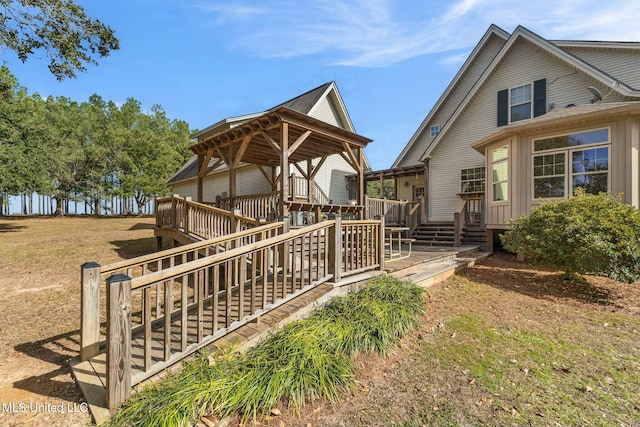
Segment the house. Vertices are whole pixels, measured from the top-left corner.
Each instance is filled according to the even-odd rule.
[[[190,136],[196,141],[196,147],[219,135],[242,134],[241,129],[271,112],[287,110],[304,115],[312,120],[348,133],[355,134],[355,130],[335,82],[329,82],[263,112],[224,119]],[[346,177],[357,173],[350,156],[343,153],[335,153],[327,156],[316,156],[308,166],[306,161],[294,163],[291,168],[290,185],[293,198],[302,196],[318,203],[341,205],[348,205],[350,194]],[[197,155],[192,156],[174,175],[169,181],[174,193],[200,201],[219,204],[230,196],[229,166],[219,152],[213,152],[213,155],[206,156],[206,166],[199,165]],[[277,165],[267,166],[254,162],[242,161],[237,165],[235,181],[237,182],[234,197],[272,193],[278,190],[280,169]],[[362,163],[364,170],[370,169],[368,162],[362,151]],[[308,185],[307,176],[312,176],[312,186]],[[200,191],[198,187],[199,177],[201,182]]]
[[[547,40],[523,27],[518,27],[510,34],[492,24],[389,170],[388,176],[412,168],[424,167],[425,174],[398,178],[398,188],[415,189],[410,180],[425,186],[427,223],[464,221],[454,227],[459,234],[472,222],[486,231],[490,246],[496,230],[508,229],[510,219],[536,207],[542,200],[569,197],[578,185],[589,191],[624,192],[627,203],[638,205],[638,148],[640,85],[640,43],[597,41],[567,41]],[[398,190],[399,197],[411,197]]]

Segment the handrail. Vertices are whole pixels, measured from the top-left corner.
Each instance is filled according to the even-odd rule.
[[[224,243],[237,240],[251,235],[282,228],[284,222],[276,222],[244,230],[240,232],[190,244],[180,246],[176,248],[169,249],[138,257],[113,263],[101,267],[101,275],[111,274],[111,273],[141,266],[142,265],[156,262],[187,253],[214,246],[221,245]]]
[[[205,257],[167,269],[149,274],[141,277],[133,278],[131,282],[131,290],[139,289],[157,282],[171,279],[184,274],[192,270],[200,269],[209,265],[218,264],[241,255],[250,250],[253,251],[280,244],[288,240],[320,229],[327,228],[335,224],[335,220],[329,220],[317,223],[307,227],[292,230],[286,233],[275,236],[250,245],[250,247],[245,246],[228,250],[224,252],[219,253]]]
[[[461,242],[463,230],[466,223],[466,211],[468,200],[466,199],[462,199],[454,215],[454,246],[458,247],[461,246]]]

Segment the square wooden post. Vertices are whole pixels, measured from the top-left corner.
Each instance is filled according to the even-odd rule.
[[[377,240],[378,244],[377,249],[377,254],[379,262],[379,266],[380,271],[385,271],[385,241],[386,237],[385,228],[385,215],[376,215],[375,219],[380,221],[378,232]]]
[[[131,396],[131,291],[131,278],[123,274],[114,274],[107,281],[107,403],[111,414]]]
[[[335,223],[333,227],[329,228],[328,245],[327,249],[329,253],[328,259],[329,265],[329,274],[332,274],[334,283],[341,281],[342,271],[342,238],[341,215],[330,215],[330,220],[335,220]]]
[[[87,262],[81,266],[81,340],[80,359],[84,361],[96,356],[99,352],[100,338],[100,265],[94,262]]]

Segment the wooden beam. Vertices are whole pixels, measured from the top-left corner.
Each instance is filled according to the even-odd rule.
[[[350,160],[349,162],[350,164],[356,171],[361,173],[363,169],[362,166],[352,151],[350,146],[346,143],[343,143],[344,152],[346,152]]]
[[[297,170],[301,173],[304,178],[308,180],[308,175],[297,163],[293,163]]]
[[[273,189],[274,183],[274,182],[272,178],[267,173],[264,169],[262,165],[256,164],[258,165],[256,165],[258,169],[267,180],[272,187]]]
[[[289,198],[289,182],[288,178],[289,174],[289,151],[288,147],[289,131],[289,127],[288,123],[281,123],[280,145],[282,149],[280,152],[280,175],[281,177],[280,194],[281,211],[283,217],[288,215],[288,207],[285,203]]]
[[[203,178],[207,172],[208,166],[209,163],[213,155],[214,150],[212,149],[208,149],[204,160],[199,166],[198,177]]]
[[[274,141],[272,137],[262,130],[261,131],[262,135],[272,148],[275,152],[279,154],[282,151],[280,145]]]
[[[204,176],[213,170],[220,165],[223,161],[221,158],[216,159],[218,160],[211,166],[206,169]]]
[[[288,155],[291,156],[296,150],[311,134],[311,130],[307,130],[297,138],[297,140],[290,146]]]
[[[321,159],[310,174],[309,177],[310,180],[313,180],[320,169],[321,167],[327,159],[329,157],[326,155],[321,158]]]
[[[221,147],[215,147],[215,149],[219,155],[219,158],[223,160],[228,167],[230,165],[230,161],[228,157],[226,156],[220,148]]]
[[[232,167],[236,168],[244,155],[249,144],[252,138],[252,136],[248,135],[247,134],[242,141],[237,153],[236,152],[232,163]]]

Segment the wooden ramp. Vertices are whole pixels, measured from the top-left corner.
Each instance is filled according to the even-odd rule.
[[[287,230],[282,223],[260,226],[221,237],[102,267],[93,262],[83,265],[81,355],[71,362],[73,372],[97,423],[102,422],[131,396],[132,390],[145,381],[152,381],[161,373],[181,366],[178,362],[206,347],[227,345],[235,341],[242,345],[254,342],[272,327],[310,310],[342,289],[345,285],[367,279],[382,272],[384,265],[384,221],[343,221],[337,218],[294,230]],[[99,317],[102,288],[106,290],[106,318],[104,324]],[[100,324],[106,327],[106,334],[101,334]]]
[[[304,287],[292,296],[269,306],[257,320],[242,323],[237,322],[217,331],[215,340],[206,346],[211,351],[234,344],[245,347],[254,344],[274,327],[295,317],[302,316],[334,289],[334,284],[325,283],[314,287]],[[81,363],[77,357],[70,363],[77,382],[85,397],[97,424],[107,420],[110,414],[107,404],[106,390],[107,380],[107,368],[106,351],[102,351],[99,355]],[[188,330],[189,345],[197,344],[198,324],[202,324],[202,333],[210,336],[213,323],[211,299],[205,305],[205,313],[199,322],[197,310],[190,310],[188,317]],[[142,332],[132,336],[132,385],[140,383],[136,378],[146,377],[144,370],[144,349],[145,341]],[[153,361],[159,365],[164,365],[164,324],[153,328],[151,343]],[[171,354],[181,355],[181,319],[171,324]],[[222,297],[219,302],[219,311],[218,320],[223,326],[226,319],[225,312],[226,300]],[[232,308],[237,311],[239,306],[239,291],[233,297]],[[183,358],[167,361],[174,365]],[[165,368],[158,370],[157,374],[162,374]],[[154,381],[153,377],[146,381]]]

